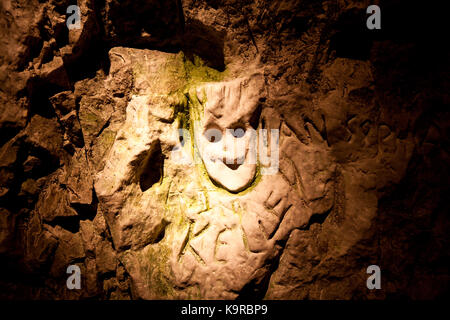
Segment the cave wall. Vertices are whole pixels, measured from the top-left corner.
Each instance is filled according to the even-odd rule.
[[[0,5],[0,111],[0,297],[7,299],[112,299],[217,298],[334,299],[436,298],[448,295],[448,162],[449,102],[448,53],[439,34],[439,18],[424,18],[433,13],[412,2],[408,8],[399,1],[378,1],[383,13],[383,29],[372,31],[365,28],[367,2],[355,1],[189,1],[80,1],[82,29],[69,30],[66,26],[66,8],[75,1],[4,1]],[[269,248],[258,249],[258,233],[241,221],[250,249],[243,262],[227,256],[241,249],[224,250],[224,264],[241,265],[235,269],[210,260],[174,262],[167,252],[173,252],[191,236],[185,228],[184,211],[170,207],[170,192],[183,195],[185,203],[199,200],[194,184],[201,174],[170,162],[170,150],[178,143],[170,133],[182,123],[193,97],[189,90],[207,82],[227,86],[230,80],[245,78],[251,72],[263,77],[264,89],[259,126],[280,129],[280,174],[272,180],[279,192],[265,188],[264,179],[241,201],[261,201],[268,211],[284,205],[279,230]],[[382,290],[368,290],[366,268],[374,263],[382,269]],[[82,290],[68,290],[66,267],[74,263],[81,268]],[[231,278],[208,278],[213,272],[224,273],[226,269]],[[221,195],[210,192],[208,210]],[[408,22],[422,19],[428,23],[412,25]],[[298,214],[284,215],[292,206]],[[215,221],[198,222],[214,226]]]

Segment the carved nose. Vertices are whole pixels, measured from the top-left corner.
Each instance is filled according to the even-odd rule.
[[[236,144],[235,137],[227,130],[226,130],[223,138],[223,151],[226,152],[234,149]]]

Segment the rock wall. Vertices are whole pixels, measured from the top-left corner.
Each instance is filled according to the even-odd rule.
[[[337,299],[436,298],[448,295],[449,265],[448,209],[449,177],[448,52],[438,34],[439,18],[420,25],[407,24],[416,17],[424,20],[429,12],[413,2],[407,8],[398,1],[381,1],[383,28],[372,32],[365,27],[367,3],[359,1],[242,1],[224,0],[78,1],[81,11],[81,29],[66,28],[66,8],[76,1],[2,1],[0,5],[0,297],[6,299],[250,299]],[[214,145],[210,165],[204,153],[215,141],[203,141],[200,133],[213,125],[222,133],[227,128],[242,130],[245,139],[251,130],[268,129],[268,149],[278,141],[278,172],[263,174],[273,166],[274,158],[253,165],[216,165],[223,155]],[[382,269],[382,290],[368,290],[366,268],[374,263]],[[81,269],[82,289],[70,291],[66,286],[68,265],[77,265]],[[278,138],[269,129],[279,129]]]

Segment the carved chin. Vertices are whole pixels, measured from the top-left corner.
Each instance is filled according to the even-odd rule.
[[[255,176],[256,172],[256,164],[249,164],[245,163],[236,167],[229,165],[225,164],[221,161],[211,162],[213,161],[205,161],[205,166],[209,176],[215,182],[224,188],[231,192],[237,192],[241,191],[250,186]]]

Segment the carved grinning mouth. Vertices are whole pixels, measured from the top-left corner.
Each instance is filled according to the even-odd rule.
[[[243,165],[244,159],[245,158],[240,158],[234,159],[231,163],[227,163],[226,158],[223,158],[222,161],[226,166],[232,170],[237,170],[242,163]]]
[[[241,164],[234,164],[236,163],[230,164],[225,163],[227,167],[228,167],[233,170],[237,170],[240,165]]]

